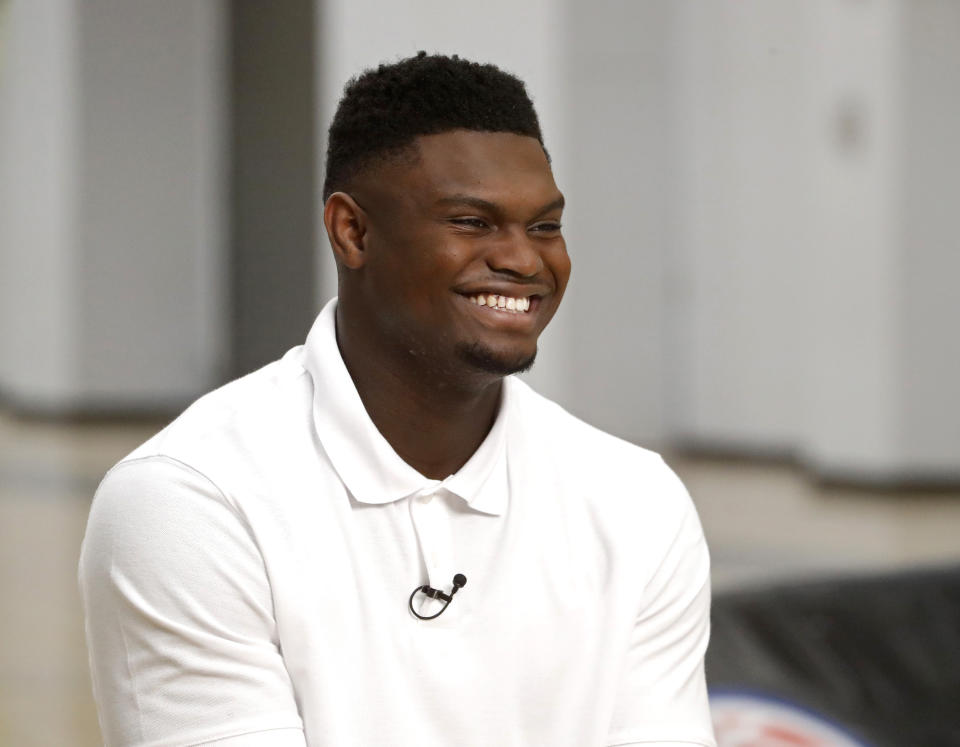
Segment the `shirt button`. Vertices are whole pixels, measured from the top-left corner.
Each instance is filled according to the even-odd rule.
[[[423,494],[419,496],[419,502],[423,504],[429,504],[433,498],[433,494]]]

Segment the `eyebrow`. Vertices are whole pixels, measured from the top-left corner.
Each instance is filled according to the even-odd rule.
[[[499,213],[503,211],[500,205],[484,199],[466,194],[457,194],[441,198],[436,201],[436,205],[441,206],[451,206],[464,205],[491,212]],[[535,214],[539,216],[557,209],[563,208],[565,204],[565,199],[563,195],[560,196],[541,208]]]

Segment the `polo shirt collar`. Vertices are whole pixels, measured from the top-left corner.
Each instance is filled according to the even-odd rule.
[[[378,430],[367,413],[341,355],[336,341],[335,314],[337,298],[333,298],[321,311],[309,333],[304,348],[304,366],[314,380],[313,418],[320,441],[342,481],[355,499],[366,504],[384,504],[441,487],[463,499],[472,509],[492,515],[502,515],[507,505],[507,444],[510,416],[513,409],[511,392],[514,382],[508,377],[504,381],[499,412],[490,433],[463,467],[442,481],[427,478],[403,460]]]

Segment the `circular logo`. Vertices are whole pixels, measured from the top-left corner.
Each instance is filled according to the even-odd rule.
[[[838,726],[810,711],[775,698],[747,693],[722,692],[710,694],[711,713],[718,747],[870,747],[866,743],[856,738]]]

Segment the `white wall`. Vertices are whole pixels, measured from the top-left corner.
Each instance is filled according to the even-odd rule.
[[[904,150],[901,63],[904,52],[900,38],[902,4],[893,0],[869,3],[818,2],[811,6],[817,26],[813,109],[816,140],[811,159],[814,197],[812,255],[816,274],[808,284],[810,325],[813,333],[810,346],[802,349],[810,364],[806,379],[809,429],[798,440],[797,449],[819,472],[837,475],[891,477],[902,469],[902,454],[898,451],[900,391],[898,363],[902,350],[903,282],[901,272],[907,259],[901,239],[903,165],[909,154]]]
[[[32,410],[150,409],[180,406],[216,382],[223,334],[223,210],[222,149],[224,145],[223,24],[221,3],[157,3],[120,0],[61,0],[39,3],[16,0],[9,5],[0,96],[0,210],[0,395]]]
[[[806,354],[801,341],[807,334],[811,270],[811,180],[808,165],[813,147],[809,112],[812,98],[808,76],[813,41],[809,5],[788,0],[751,0],[735,3],[682,3],[678,8],[675,62],[677,93],[676,188],[672,196],[674,249],[669,260],[671,287],[668,322],[672,375],[670,432],[684,441],[735,448],[741,446],[774,453],[788,450],[803,430]]]
[[[754,0],[750,2],[678,5],[678,116],[676,216],[669,340],[675,340],[670,432],[683,442],[724,450],[792,454],[825,476],[870,480],[955,479],[960,473],[960,340],[953,328],[960,309],[954,281],[960,271],[957,212],[951,198],[960,186],[960,150],[952,133],[960,129],[960,7],[950,2],[795,2]]]
[[[75,81],[76,29],[73,3],[68,0],[41,3],[17,2],[8,4],[0,63],[0,394],[23,402],[63,403],[70,398],[75,369],[74,347],[76,332],[74,277],[77,259],[71,250],[76,224],[74,149],[77,118]]]
[[[904,50],[902,77],[903,87],[904,136],[901,147],[906,156],[902,171],[904,186],[900,235],[902,256],[899,266],[905,306],[901,323],[902,344],[898,361],[902,407],[897,447],[907,471],[915,474],[960,473],[960,332],[956,329],[960,318],[960,213],[957,206],[960,193],[960,39],[960,4],[950,0],[903,4],[900,37]]]
[[[76,155],[79,175],[79,250],[83,263],[78,277],[79,311],[78,391],[86,401],[117,406],[187,402],[218,381],[226,343],[225,163],[226,159],[226,49],[223,13],[219,1],[162,3],[121,0],[82,0],[79,18],[80,128]]]
[[[666,386],[667,259],[671,250],[674,91],[671,66],[676,18],[670,0],[638,3],[598,0],[590,3],[565,2],[561,9],[565,19],[561,71],[565,141],[562,154],[568,201],[564,227],[574,265],[571,286],[555,331],[566,344],[562,387],[556,394],[568,409],[601,428],[647,446],[661,446],[666,435]]]

